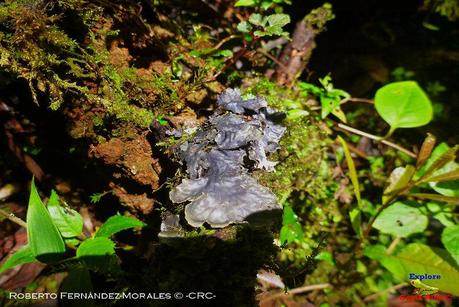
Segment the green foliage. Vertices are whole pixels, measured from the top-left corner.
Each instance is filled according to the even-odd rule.
[[[373,227],[381,231],[381,232],[390,234],[401,237],[407,237],[412,234],[422,232],[427,228],[428,222],[428,218],[420,211],[419,205],[406,202],[396,202],[381,212],[375,221]]]
[[[135,218],[124,216],[118,215],[114,215],[109,218],[99,229],[96,233],[94,237],[110,237],[116,233],[127,229],[134,228],[144,227],[145,225],[144,223]]]
[[[262,9],[262,10],[266,10],[275,5],[287,4],[291,4],[291,0],[239,0],[235,3],[235,7],[258,7]]]
[[[303,232],[302,227],[298,220],[297,216],[291,207],[285,202],[283,210],[283,221],[282,226],[279,237],[281,244],[291,243],[297,240],[303,240]]]
[[[391,132],[398,128],[409,128],[423,126],[431,121],[433,114],[432,104],[427,96],[415,81],[403,81],[388,84],[379,89],[376,93],[375,100],[375,107],[379,114],[391,127]]]
[[[146,226],[146,224],[134,218],[117,215],[109,218],[97,231],[94,238],[82,238],[83,220],[81,215],[76,211],[70,208],[61,206],[57,193],[53,190],[48,201],[48,211],[44,205],[32,180],[31,190],[27,215],[27,228],[28,244],[12,255],[0,268],[0,273],[8,269],[18,265],[36,261],[47,263],[66,265],[72,258],[63,260],[65,249],[64,242],[73,248],[79,244],[75,257],[82,259],[88,268],[110,272],[116,272],[118,260],[115,255],[115,244],[109,237],[118,232],[131,228],[140,228]]]
[[[444,228],[444,229],[441,236],[441,240],[447,251],[448,251],[458,264],[459,264],[459,225],[451,225],[451,226]]]
[[[76,257],[84,262],[88,268],[98,271],[108,272],[113,271],[117,269],[117,259],[115,253],[115,243],[108,238],[104,237],[96,237],[88,239],[81,243],[76,252]]]
[[[360,187],[356,170],[355,165],[350,152],[347,144],[342,137],[338,136],[337,138],[342,145],[349,171],[349,176],[351,180],[353,187],[355,196],[357,200],[357,207],[352,208],[349,213],[350,219],[355,232],[360,236],[362,236],[361,223],[361,211],[363,206],[362,204],[360,192]]]
[[[321,104],[321,116],[323,120],[326,117],[331,113],[338,117],[341,121],[346,122],[345,116],[340,107],[340,102],[345,98],[349,98],[350,96],[348,93],[340,89],[335,89],[330,76],[326,76],[318,81],[321,83],[322,87],[318,87],[312,84],[304,82],[298,82],[298,88],[308,94],[316,96],[319,100]]]
[[[400,281],[405,281],[409,279],[409,273],[419,272],[423,274],[436,275],[440,275],[441,279],[424,280],[423,282],[430,286],[436,287],[445,292],[455,295],[459,295],[459,290],[456,286],[456,282],[459,277],[459,273],[457,264],[451,263],[448,253],[444,250],[430,247],[419,243],[412,243],[403,248],[400,252],[395,255],[389,255],[383,246],[379,245],[373,246],[368,246],[365,250],[365,255],[370,258],[379,262],[386,268]]]
[[[260,14],[256,13],[251,15],[247,21],[243,21],[236,26],[238,30],[244,33],[253,31],[253,34],[258,37],[281,36],[288,37],[289,33],[284,31],[283,28],[286,24],[290,23],[290,16],[285,14],[272,14],[267,16],[263,16]]]
[[[55,262],[63,258],[65,250],[64,242],[48,211],[42,201],[35,186],[34,180],[32,180],[31,189],[27,214],[27,231],[28,243],[32,252],[32,255],[38,260],[47,263]]]
[[[54,222],[63,238],[68,238],[77,237],[81,235],[83,228],[83,219],[81,215],[76,211],[68,207],[62,207],[60,204],[59,198],[56,192],[52,189],[51,195],[49,199],[47,204],[49,213]]]
[[[4,262],[0,268],[0,274],[7,270],[7,269],[20,265],[28,263],[35,262],[36,260],[29,245],[25,245],[20,249],[13,254]]]

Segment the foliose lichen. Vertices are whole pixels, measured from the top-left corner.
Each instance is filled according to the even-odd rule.
[[[277,150],[279,141],[286,129],[275,121],[282,115],[268,107],[266,101],[260,97],[244,100],[238,89],[227,89],[217,100],[218,108],[205,124],[199,128],[194,137],[177,146],[176,153],[180,160],[186,163],[186,168],[189,178],[184,179],[180,184],[171,190],[170,198],[173,203],[191,202],[185,207],[185,217],[190,226],[199,227],[206,222],[213,227],[224,227],[232,223],[241,223],[253,214],[276,210],[281,208],[277,201],[276,196],[267,188],[261,185],[257,181],[250,173],[256,169],[273,171],[276,163],[268,160],[266,154]]]

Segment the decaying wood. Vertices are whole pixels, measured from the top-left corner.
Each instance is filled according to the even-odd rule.
[[[322,6],[312,11],[297,23],[293,33],[291,42],[285,46],[279,58],[279,62],[276,68],[274,77],[277,83],[284,86],[292,86],[297,78],[298,78],[305,69],[310,59],[312,52],[316,45],[315,40],[316,36],[322,32],[325,28],[325,24],[330,20],[334,18],[330,4],[325,4]]]

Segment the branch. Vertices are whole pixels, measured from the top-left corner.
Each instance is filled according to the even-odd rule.
[[[27,228],[27,224],[21,219],[17,217],[12,213],[8,213],[8,212],[2,209],[0,209],[0,215],[4,216],[6,218],[22,227]]]
[[[325,284],[320,284],[304,286],[292,289],[290,291],[286,292],[278,292],[261,299],[260,301],[270,301],[274,299],[284,297],[288,297],[293,295],[311,291],[316,290],[324,289],[332,286],[328,283],[323,283]]]
[[[411,157],[416,159],[417,155],[409,150],[399,145],[384,139],[382,137],[367,133],[352,127],[345,125],[341,123],[338,123],[337,126],[342,129],[349,132],[369,138],[382,143],[388,146],[398,150],[406,154]]]

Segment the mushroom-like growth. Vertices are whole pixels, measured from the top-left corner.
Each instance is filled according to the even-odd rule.
[[[265,154],[277,150],[279,141],[285,131],[283,127],[272,120],[280,114],[267,107],[266,101],[259,97],[243,101],[239,89],[228,89],[220,95],[217,101],[219,108],[197,132],[193,138],[185,142],[178,147],[176,152],[180,159],[186,163],[189,178],[184,180],[170,192],[170,199],[175,203],[191,202],[185,207],[185,218],[190,225],[198,227],[206,222],[213,227],[224,227],[232,223],[240,223],[247,219],[252,214],[281,209],[275,196],[269,189],[259,184],[250,174],[250,170],[257,169],[273,171],[276,163],[268,160]]]

